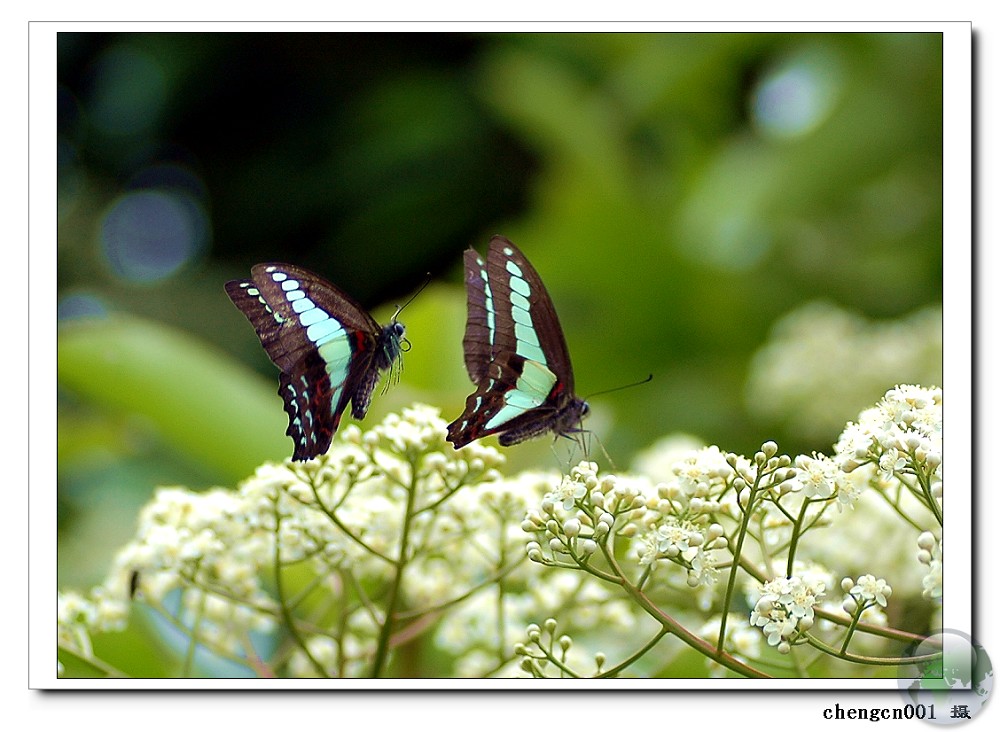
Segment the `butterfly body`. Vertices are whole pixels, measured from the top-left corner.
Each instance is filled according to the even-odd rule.
[[[586,402],[575,395],[572,369],[565,340],[550,298],[536,271],[512,242],[496,235],[490,243],[486,259],[470,248],[465,255],[465,280],[468,297],[468,315],[464,340],[465,362],[469,376],[477,388],[467,399],[464,413],[449,425],[448,439],[458,448],[487,435],[497,434],[501,445],[509,446],[548,432],[568,436],[582,431],[582,420],[589,410]]]
[[[294,441],[293,460],[308,460],[327,451],[348,403],[352,404],[352,416],[362,420],[368,411],[374,389],[382,372],[391,369],[401,354],[405,331],[404,326],[394,320],[382,327],[354,300],[323,278],[300,267],[279,263],[263,263],[252,267],[250,279],[229,281],[225,287],[227,294],[252,324],[270,359],[280,369],[279,390],[290,422],[286,432]]]

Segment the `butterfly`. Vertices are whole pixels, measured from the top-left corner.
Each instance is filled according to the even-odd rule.
[[[477,388],[467,399],[464,413],[448,426],[448,439],[456,449],[484,436],[498,434],[500,445],[509,446],[551,431],[560,436],[569,436],[583,431],[582,420],[589,410],[588,404],[575,395],[572,369],[565,339],[550,298],[537,272],[514,244],[502,236],[494,236],[489,243],[486,261],[471,247],[464,256],[468,309],[464,343],[465,364],[470,378]]]
[[[368,411],[373,391],[382,372],[391,369],[407,345],[404,326],[393,318],[388,325],[381,326],[351,297],[323,278],[300,267],[279,263],[262,263],[251,267],[251,279],[227,281],[225,288],[229,297],[252,324],[271,361],[279,368],[279,391],[290,422],[285,433],[294,441],[293,461],[307,460],[327,452],[348,402],[352,404],[352,416],[362,420]]]

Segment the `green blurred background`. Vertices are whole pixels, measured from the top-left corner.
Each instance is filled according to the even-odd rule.
[[[899,318],[942,299],[942,46],[939,34],[301,34],[59,34],[59,157],[58,186],[60,586],[84,588],[101,580],[113,551],[131,536],[136,512],[157,485],[232,486],[263,460],[285,458],[292,452],[273,368],[248,323],[226,297],[222,284],[266,260],[289,261],[320,272],[386,320],[431,272],[434,281],[401,316],[412,342],[400,384],[375,397],[369,422],[417,399],[439,407],[448,421],[458,416],[470,391],[460,352],[465,313],[460,253],[500,232],[519,244],[545,279],[566,332],[581,396],[654,375],[651,384],[595,398],[589,423],[620,467],[662,435],[681,431],[731,450],[751,452],[765,439],[777,439],[784,452],[828,451],[838,432],[810,435],[746,407],[751,361],[782,314],[819,299],[873,319]],[[559,465],[546,439],[507,450],[512,468]],[[888,382],[830,417],[841,425],[893,384]]]

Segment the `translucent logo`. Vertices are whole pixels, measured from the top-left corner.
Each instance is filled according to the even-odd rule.
[[[975,717],[982,711],[992,690],[993,672],[990,660],[984,649],[967,634],[956,630],[944,629],[911,646],[905,655],[911,659],[911,663],[899,666],[898,685],[906,703],[930,711],[920,718],[932,724],[945,725],[959,724]]]

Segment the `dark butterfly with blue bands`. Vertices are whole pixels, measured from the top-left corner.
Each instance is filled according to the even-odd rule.
[[[464,255],[468,310],[464,341],[465,363],[470,378],[477,388],[467,399],[465,412],[448,426],[448,440],[458,448],[487,435],[498,434],[500,445],[509,446],[548,432],[568,436],[582,431],[582,420],[588,411],[587,403],[575,395],[572,369],[564,336],[551,300],[537,272],[513,243],[499,235],[490,240],[486,261],[471,248]]]
[[[405,328],[394,319],[386,326],[381,326],[353,299],[323,278],[300,267],[279,263],[261,263],[251,268],[251,279],[229,281],[225,286],[228,296],[250,321],[270,359],[280,369],[279,390],[290,422],[286,433],[294,442],[293,460],[307,460],[327,452],[348,402],[352,403],[352,415],[357,419],[364,419],[381,372],[391,369],[403,350]]]

